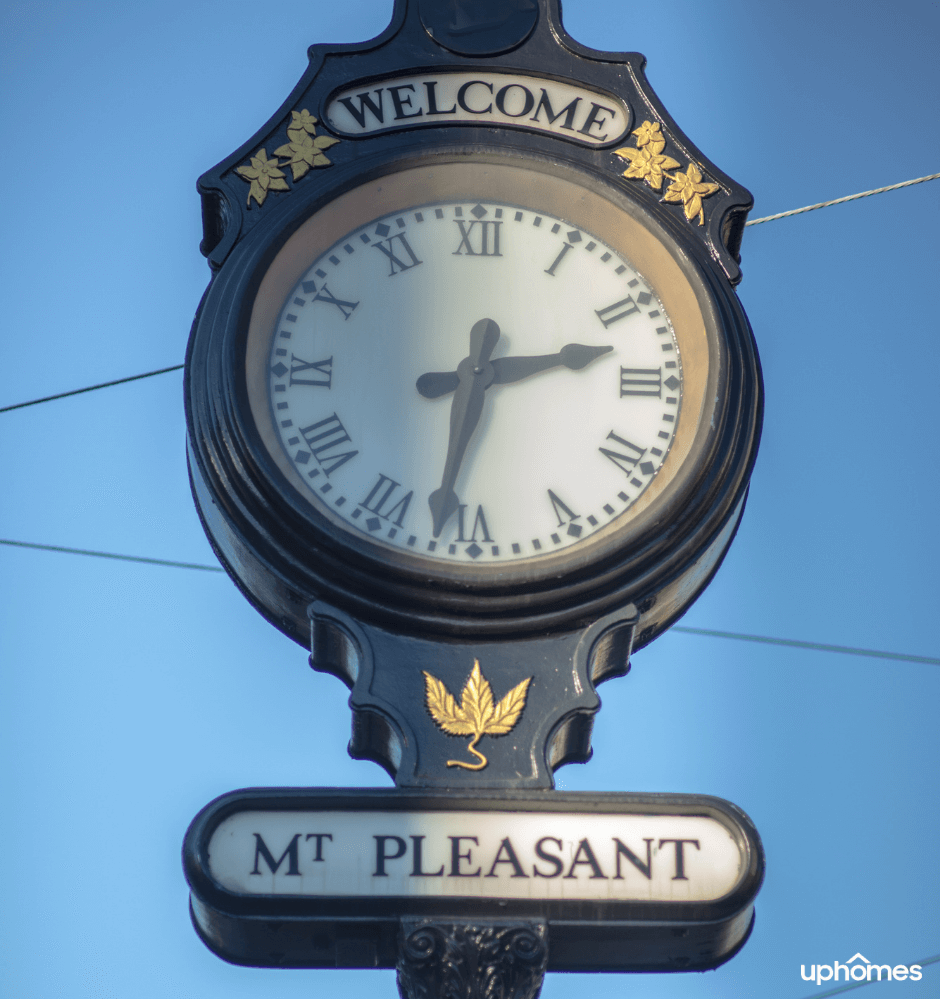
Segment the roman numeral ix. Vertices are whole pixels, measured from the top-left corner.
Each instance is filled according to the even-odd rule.
[[[292,354],[289,386],[299,385],[331,388],[332,366],[333,356],[321,361],[306,362]]]

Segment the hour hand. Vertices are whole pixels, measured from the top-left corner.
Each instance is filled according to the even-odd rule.
[[[600,356],[612,350],[612,346],[590,346],[574,343],[565,345],[557,354],[497,358],[491,362],[495,371],[494,384],[503,384],[515,382],[545,370],[563,366],[573,370],[580,370]]]
[[[563,366],[573,370],[580,370],[596,358],[612,350],[612,346],[589,346],[574,343],[566,345],[556,354],[497,358],[491,361],[495,374],[493,384],[505,384],[514,382],[551,368]],[[457,371],[449,372],[427,372],[417,379],[416,388],[423,397],[430,399],[438,398],[456,390],[460,380]]]
[[[460,380],[456,371],[449,372],[429,372],[422,375],[417,379],[416,386],[419,393],[425,398],[432,399],[440,397],[456,390]]]

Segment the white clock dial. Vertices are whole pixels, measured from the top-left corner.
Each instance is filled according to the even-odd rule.
[[[281,445],[314,503],[348,528],[379,543],[436,559],[482,564],[542,556],[583,542],[618,518],[629,517],[631,507],[654,480],[672,443],[682,400],[682,368],[671,323],[656,292],[629,261],[586,231],[551,215],[514,205],[465,200],[430,204],[382,217],[350,232],[312,263],[288,296],[276,323],[269,359],[270,404]]]

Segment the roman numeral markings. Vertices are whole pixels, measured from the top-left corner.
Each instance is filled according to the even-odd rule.
[[[331,389],[332,368],[333,356],[321,361],[306,362],[292,354],[289,385],[317,386]]]
[[[464,255],[492,256],[497,257],[502,256],[500,249],[500,227],[503,222],[487,220],[468,221],[461,219],[454,219],[459,229],[461,239],[457,249],[452,255]]]
[[[417,257],[403,233],[398,233],[384,240],[380,240],[371,244],[376,249],[385,255],[389,262],[389,276],[393,276],[422,263]],[[402,258],[407,255],[407,260]]]
[[[635,369],[620,367],[620,397],[633,396],[649,396],[661,398],[662,376],[662,369]]]
[[[566,532],[569,536],[578,537],[583,531],[583,527],[575,522],[581,515],[574,514],[572,510],[551,490],[547,490],[547,494],[553,508],[554,513],[558,521],[559,528],[563,527],[568,522],[568,527]]]
[[[601,446],[598,450],[627,475],[632,475],[637,464],[646,453],[646,449],[640,448],[611,431],[607,436],[607,440],[611,440],[626,449],[625,453],[612,450]]]
[[[603,324],[606,330],[610,325],[640,311],[639,307],[634,301],[632,297],[628,295],[627,297],[611,305],[599,310],[594,311]]]
[[[320,301],[337,307],[343,315],[344,320],[348,320],[349,317],[359,304],[359,302],[352,302],[346,301],[336,298],[324,283],[311,301]],[[304,282],[304,290],[310,292],[312,289],[307,287],[314,282]]]
[[[394,523],[398,528],[402,527],[404,519],[413,497],[413,490],[401,496],[396,496],[397,491],[401,488],[401,484],[381,473],[365,499],[359,503],[359,507],[375,515],[364,523],[370,532],[382,527],[380,518]],[[357,519],[361,511],[357,510],[353,515]]]
[[[492,543],[494,539],[490,536],[482,505],[478,505],[470,537],[465,537],[465,512],[468,504],[459,504],[458,509],[458,525],[457,542],[477,542],[477,530],[479,529],[481,533],[480,541]]]
[[[550,267],[543,272],[554,277],[556,269],[568,251],[574,247],[571,244],[566,242],[562,247],[560,251]]]
[[[358,454],[358,450],[348,450],[333,453],[333,449],[351,442],[351,438],[335,413],[330,416],[299,430],[315,459],[328,477],[339,468]]]

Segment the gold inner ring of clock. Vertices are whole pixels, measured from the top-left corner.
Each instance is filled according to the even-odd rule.
[[[683,481],[691,469],[683,467],[692,455],[692,465],[704,460],[702,444],[708,435],[717,394],[718,368],[716,339],[708,335],[706,318],[694,288],[662,240],[635,215],[592,190],[560,175],[507,163],[462,160],[406,169],[379,178],[340,195],[305,221],[286,242],[263,276],[250,316],[246,352],[246,379],[252,416],[265,447],[286,478],[308,500],[311,490],[285,453],[273,421],[269,400],[268,367],[277,321],[286,299],[313,262],[348,234],[384,216],[438,202],[477,199],[515,205],[557,217],[594,235],[630,263],[656,292],[672,324],[682,364],[683,398],[672,445],[654,479],[625,513],[591,535],[583,544],[590,545],[622,531],[641,533],[655,503],[676,494],[680,468]],[[469,567],[483,575],[531,560],[525,558],[509,564]],[[317,508],[348,533],[350,525],[323,505]],[[419,556],[401,551],[400,558],[409,561]],[[551,552],[535,558],[551,561]],[[386,555],[397,561],[397,551]]]

